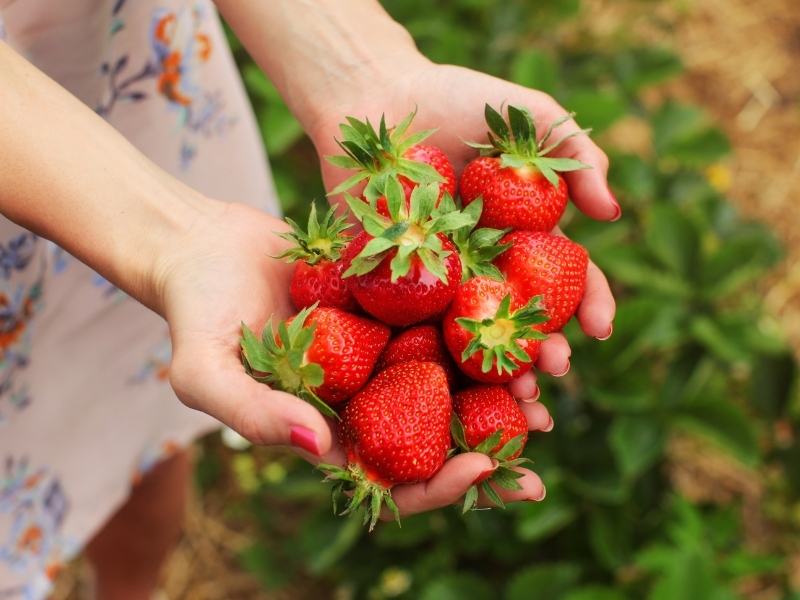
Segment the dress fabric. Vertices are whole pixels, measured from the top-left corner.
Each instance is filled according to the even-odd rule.
[[[157,462],[217,425],[213,420],[180,404],[166,381],[170,352],[166,323],[61,249],[0,217],[0,598],[45,598],[57,574],[126,499],[133,485]],[[200,191],[215,198],[244,202],[277,214],[277,201],[258,129],[213,4],[205,0],[0,0],[0,35],[14,49],[96,111],[158,165]]]

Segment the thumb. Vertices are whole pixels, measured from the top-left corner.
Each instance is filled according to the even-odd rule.
[[[206,365],[195,357],[189,364],[177,353],[172,364],[170,376],[171,383],[180,400],[189,407],[209,414],[237,432],[251,442],[258,445],[288,445],[316,456],[321,456],[331,450],[332,434],[329,424],[317,410],[307,403],[292,395],[272,389],[250,377],[238,361],[231,361],[224,365]]]

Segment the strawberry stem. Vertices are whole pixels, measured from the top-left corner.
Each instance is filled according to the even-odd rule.
[[[391,495],[390,488],[370,479],[362,467],[354,463],[348,463],[346,469],[336,465],[322,463],[316,466],[326,475],[324,481],[333,481],[332,500],[334,513],[341,516],[351,514],[358,511],[364,504],[363,525],[368,525],[370,533],[379,520],[383,505],[386,505],[394,515],[396,521],[400,526],[400,517],[399,510]],[[339,502],[345,500],[345,508],[339,513]]]
[[[485,119],[490,131],[486,134],[490,143],[469,143],[468,145],[479,150],[483,156],[496,156],[501,158],[502,167],[519,169],[533,167],[538,171],[554,186],[559,186],[558,173],[590,168],[587,164],[573,158],[558,158],[547,156],[569,139],[576,136],[590,133],[591,129],[576,129],[564,135],[555,142],[546,145],[557,128],[574,118],[575,113],[569,113],[551,123],[541,140],[537,140],[537,133],[535,123],[531,114],[526,108],[509,105],[507,109],[508,119],[504,119],[498,111],[486,103],[485,108]]]
[[[324,383],[324,371],[320,365],[306,362],[306,354],[313,341],[316,326],[312,324],[306,327],[305,322],[312,311],[317,307],[316,303],[297,314],[288,326],[285,322],[280,322],[276,330],[271,317],[264,327],[260,339],[252,332],[246,324],[242,323],[242,337],[240,341],[242,359],[246,372],[257,381],[269,385],[273,388],[293,394],[311,404],[326,416],[338,419],[338,414],[313,391]]]
[[[386,198],[390,216],[386,217],[378,214],[375,201],[367,204],[346,193],[345,198],[353,213],[373,239],[368,242],[343,274],[343,278],[366,274],[376,268],[392,250],[397,250],[390,264],[392,282],[406,275],[411,268],[412,258],[417,257],[431,273],[444,283],[448,283],[444,262],[451,252],[443,248],[439,234],[449,234],[465,227],[473,227],[477,219],[472,212],[459,210],[450,196],[445,193],[437,208],[436,203],[439,193],[439,186],[435,183],[420,185],[413,189],[409,203],[405,202],[403,189],[396,177],[389,177],[382,191]]]
[[[282,238],[296,244],[277,257],[285,259],[290,263],[301,260],[310,265],[314,265],[323,260],[335,261],[339,260],[342,250],[350,239],[344,232],[353,225],[348,223],[346,213],[337,218],[332,207],[324,214],[322,220],[318,219],[316,205],[312,203],[306,229],[287,216],[285,221],[292,227],[292,231],[279,234]]]
[[[341,139],[335,140],[344,154],[324,157],[332,164],[340,168],[356,170],[355,174],[333,189],[328,195],[334,195],[348,190],[362,181],[367,180],[365,195],[369,200],[376,198],[375,191],[383,188],[387,178],[402,176],[417,184],[441,183],[445,179],[430,165],[402,157],[412,147],[420,143],[436,131],[434,129],[406,134],[416,114],[416,108],[396,126],[392,128],[386,127],[385,114],[381,116],[378,132],[367,118],[363,121],[350,116],[346,117],[346,123],[340,124]]]
[[[525,458],[508,459],[522,449],[523,434],[518,435],[510,439],[501,447],[495,451],[502,438],[503,429],[498,429],[472,448],[467,444],[465,431],[463,425],[457,415],[453,414],[451,421],[451,435],[457,446],[461,452],[476,452],[481,453],[498,462],[498,466],[488,478],[476,485],[472,485],[465,495],[462,507],[462,514],[475,509],[479,498],[479,486],[489,500],[499,508],[506,507],[496,490],[492,488],[491,483],[505,489],[514,491],[523,489],[517,480],[524,475],[513,468],[528,463],[532,464],[532,460]]]
[[[541,305],[542,296],[535,296],[524,306],[514,312],[510,311],[511,294],[507,294],[501,301],[494,316],[480,320],[460,317],[454,320],[474,336],[462,353],[461,359],[463,363],[476,353],[481,352],[482,358],[481,372],[487,373],[491,370],[492,364],[496,364],[497,374],[501,375],[504,371],[510,374],[519,368],[514,359],[520,362],[531,362],[530,358],[517,341],[523,339],[544,340],[547,336],[532,326],[548,321],[546,312]]]

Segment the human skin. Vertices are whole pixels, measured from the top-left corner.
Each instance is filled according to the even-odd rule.
[[[289,315],[288,289],[290,267],[269,257],[279,254],[286,243],[270,233],[284,228],[281,222],[250,207],[207,198],[161,171],[84,105],[0,43],[0,102],[4,116],[0,121],[0,211],[15,222],[57,243],[167,320],[174,345],[170,380],[179,398],[188,406],[207,412],[257,444],[292,445],[310,461],[343,462],[329,424],[314,408],[298,399],[255,382],[245,374],[239,359],[239,323],[258,330],[271,315]],[[384,111],[391,122],[418,106],[417,127],[439,126],[432,142],[443,146],[459,169],[470,156],[461,139],[479,139],[485,130],[481,115],[484,102],[528,105],[543,125],[565,112],[545,95],[465,69],[432,64],[417,52],[408,34],[372,0],[218,0],[219,7],[305,127],[321,155],[336,153],[333,137],[344,114],[375,117]],[[402,514],[422,511],[455,502],[478,476],[494,466],[483,454],[464,454],[451,459],[429,483],[399,487],[393,492]],[[563,146],[561,152],[590,164],[593,169],[567,175],[575,204],[592,218],[615,219],[620,211],[605,183],[606,157],[588,138],[578,136]],[[577,316],[586,334],[601,338],[609,335],[615,306],[602,273],[590,266],[586,296]],[[532,375],[513,384],[532,430],[550,430],[553,420],[540,402]],[[539,369],[556,375],[568,369],[569,347],[557,333],[544,344]],[[521,491],[502,491],[507,501],[542,498],[545,490],[538,476],[525,469]],[[331,187],[347,174],[324,165],[325,182]]]

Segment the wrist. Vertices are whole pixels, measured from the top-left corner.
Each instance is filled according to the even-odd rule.
[[[139,301],[161,315],[165,315],[164,300],[168,271],[166,267],[191,237],[193,232],[204,223],[215,220],[224,210],[225,204],[207,197],[177,181],[167,179],[162,183],[160,193],[142,198],[145,217],[141,220],[142,233],[136,238],[141,244],[138,251],[130,252],[130,248],[120,249],[122,257],[115,263],[121,265],[119,276],[123,288]]]

